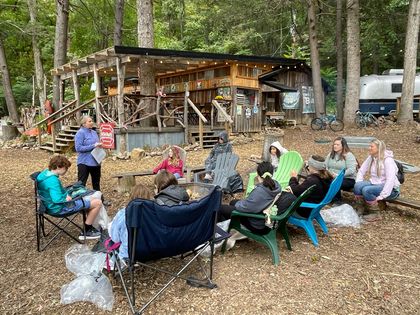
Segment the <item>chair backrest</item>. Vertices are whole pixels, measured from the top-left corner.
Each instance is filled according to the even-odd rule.
[[[284,212],[276,216],[272,217],[273,219],[278,221],[288,219],[300,206],[305,200],[312,193],[316,186],[314,185],[313,185],[306,190],[296,199],[293,202]]]
[[[214,178],[212,184],[219,186],[222,188],[226,188],[228,184],[228,178],[235,174],[237,165],[239,160],[239,156],[231,152],[226,152],[228,153],[223,153],[218,155],[217,157],[215,169],[213,170],[214,174]]]
[[[274,174],[273,173],[273,178],[280,184],[282,188],[288,186],[290,178],[291,178],[290,174],[292,170],[294,170],[299,173],[303,165],[303,160],[301,156],[298,152],[294,151],[290,151],[280,156],[278,167]]]
[[[318,207],[314,208],[311,212],[309,219],[311,219],[316,216],[325,205],[329,204],[340,189],[344,178],[345,170],[344,168],[334,179],[331,183],[327,193],[323,200],[319,203]]]
[[[221,204],[222,192],[220,188],[208,184],[209,188],[209,194],[199,199],[180,205],[171,206],[159,205],[152,200],[136,199],[130,202],[126,209],[126,222],[128,233],[129,255],[131,260],[145,262],[145,261],[178,255],[192,250],[214,237],[216,224],[216,216]]]
[[[173,147],[177,149],[178,150],[180,159],[183,161],[183,172],[185,172],[186,164],[187,152],[182,148],[176,145],[173,145]],[[167,159],[169,154],[169,151],[172,146],[171,146],[164,150],[162,154],[163,154],[163,159]]]
[[[45,213],[47,210],[45,206],[44,205],[42,196],[39,194],[37,178],[38,176],[41,172],[37,171],[39,172],[35,172],[30,175],[30,179],[33,180],[34,184],[34,191],[35,207],[35,211],[39,212],[40,213]]]

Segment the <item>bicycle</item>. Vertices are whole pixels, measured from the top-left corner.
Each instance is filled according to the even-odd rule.
[[[316,131],[321,130],[325,130],[327,126],[328,125],[334,132],[338,131],[342,131],[344,127],[344,122],[339,119],[337,119],[335,115],[326,115],[322,113],[321,112],[321,116],[318,118],[314,118],[311,122],[311,129]]]
[[[368,112],[362,112],[359,110],[356,111],[355,123],[358,128],[363,128],[372,125],[378,127],[382,124],[380,120],[373,115],[372,113]]]

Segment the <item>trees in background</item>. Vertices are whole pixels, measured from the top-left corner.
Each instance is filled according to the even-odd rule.
[[[18,1],[7,0],[0,3],[0,29],[3,34],[3,44],[9,68],[10,78],[17,105],[30,104],[32,79],[35,68],[40,69],[32,39],[38,40],[40,60],[46,71],[59,64],[120,43],[127,46],[138,46],[138,0],[99,1],[95,0],[36,0]],[[168,0],[149,0],[153,15],[153,39],[155,47],[162,48],[230,53],[293,57],[310,61],[310,40],[307,1],[277,0],[248,1],[245,6],[243,0],[218,1]],[[360,2],[360,75],[378,73],[390,68],[402,68],[404,43],[407,26],[408,0],[373,0]],[[349,61],[339,51],[341,41],[347,51],[346,31],[341,32],[339,22],[345,19],[348,12],[343,10],[343,18],[339,17],[342,0],[316,1],[315,11],[318,39],[316,45],[318,49],[321,73],[329,75],[328,80],[333,88],[338,87],[328,97],[328,105],[342,104],[341,95],[346,67],[341,71],[341,65]],[[60,12],[67,13],[68,25],[62,33],[68,36],[60,48],[67,48],[66,55],[56,48],[63,61],[57,62],[54,56],[56,16],[55,6],[67,5],[68,9]],[[0,115],[4,114],[2,107],[6,107],[2,90],[0,88]],[[34,17],[28,10],[31,3],[37,4]],[[59,99],[59,90],[56,86],[55,99]],[[37,90],[41,87],[37,78]],[[340,116],[340,105],[336,112]],[[82,87],[82,91],[90,89]],[[36,34],[31,30],[36,29]]]
[[[347,0],[347,69],[346,92],[343,122],[347,125],[353,125],[355,120],[355,113],[359,106],[360,84],[360,36],[359,13],[359,0]]]
[[[420,20],[420,0],[411,0],[410,3],[407,24],[407,28],[405,44],[404,63],[404,72],[402,88],[401,106],[398,116],[398,122],[403,123],[413,120],[413,104],[414,88],[416,72],[416,67]]]

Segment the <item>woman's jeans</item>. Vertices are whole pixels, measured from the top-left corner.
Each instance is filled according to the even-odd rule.
[[[379,196],[384,186],[383,184],[379,185],[375,185],[370,183],[370,181],[364,181],[360,182],[357,182],[354,187],[354,194],[357,195],[361,196],[362,195],[366,201],[371,202],[376,200],[377,196]],[[399,191],[395,189],[393,189],[391,193],[386,199],[394,199],[398,197],[399,195]]]

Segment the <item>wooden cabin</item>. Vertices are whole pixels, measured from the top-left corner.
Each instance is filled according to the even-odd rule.
[[[152,147],[168,143],[176,144],[199,141],[201,146],[211,146],[215,136],[223,128],[236,133],[260,132],[266,120],[264,112],[284,100],[283,91],[272,87],[269,82],[262,83],[261,79],[278,69],[297,69],[297,74],[308,68],[302,60],[273,57],[223,54],[133,47],[115,46],[69,63],[53,70],[51,74],[59,76],[61,81],[71,80],[75,94],[74,104],[78,110],[87,107],[91,107],[98,123],[107,122],[116,124],[117,143],[123,143],[128,150],[147,145]],[[138,84],[139,64],[149,62],[154,65],[157,91],[156,95],[142,95]],[[94,76],[95,98],[81,105],[78,84],[78,76]],[[310,83],[305,76],[297,76],[293,81],[279,81],[293,89]],[[141,101],[144,97],[155,98],[156,110],[147,112],[141,105]],[[153,120],[153,123],[142,126],[145,119]],[[61,99],[61,107],[70,103]]]
[[[278,117],[282,117],[285,120],[294,121],[298,124],[307,124],[315,115],[315,108],[313,92],[311,68],[304,63],[298,65],[288,66],[281,65],[276,67],[270,71],[259,76],[259,81],[262,93],[262,106],[264,115],[262,118],[263,120],[275,122]],[[323,94],[324,100],[329,88],[327,84],[323,79]]]

